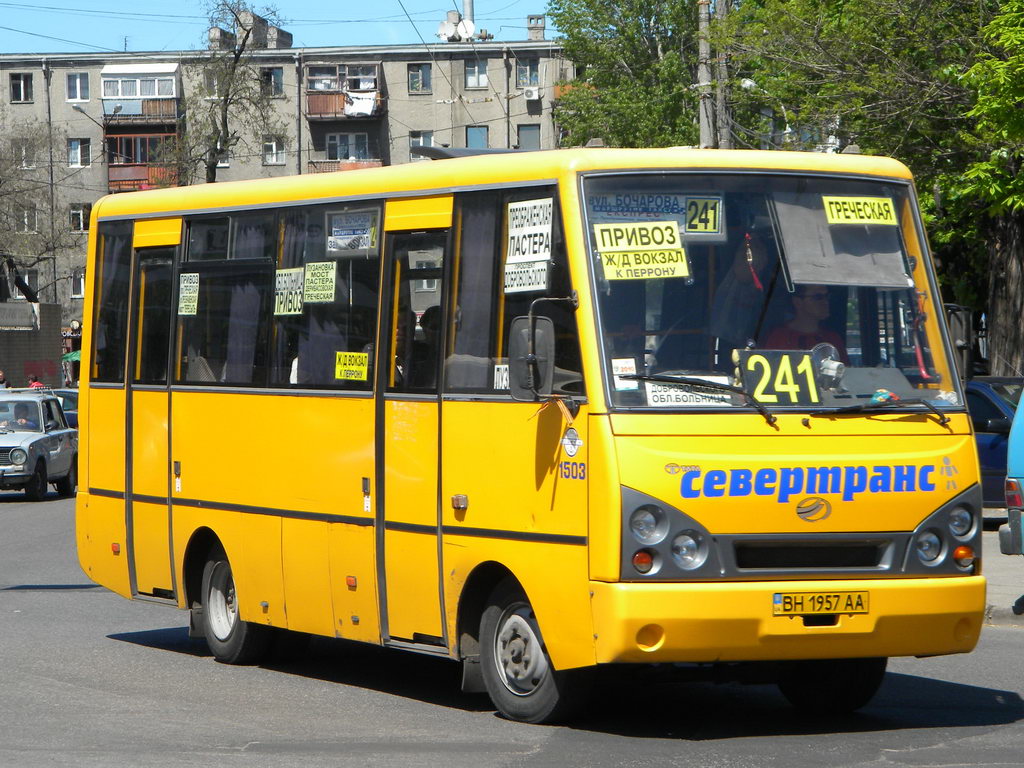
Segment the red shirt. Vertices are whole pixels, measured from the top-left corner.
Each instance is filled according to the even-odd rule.
[[[845,363],[848,359],[846,348],[838,334],[829,329],[820,329],[812,333],[801,333],[785,324],[772,330],[761,345],[762,349],[809,350],[820,343],[832,344],[839,351],[840,357]]]

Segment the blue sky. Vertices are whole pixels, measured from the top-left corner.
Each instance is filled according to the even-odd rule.
[[[185,50],[204,47],[206,23],[205,0],[175,0],[157,3],[128,0],[29,0],[10,2],[0,1],[0,53],[28,53]],[[463,10],[463,0],[379,0],[363,3],[350,0],[280,0],[275,3],[259,2],[255,5],[276,5],[285,21],[284,28],[293,34],[295,46],[365,45],[389,45],[439,42],[435,31],[448,10]],[[476,28],[485,28],[498,40],[526,40],[526,15],[546,11],[546,0],[474,0]],[[556,36],[549,25],[547,38]]]

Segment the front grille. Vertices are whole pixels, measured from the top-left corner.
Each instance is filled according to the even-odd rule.
[[[10,458],[11,448],[0,448],[0,466],[5,465],[11,465],[12,463]]]
[[[815,542],[776,542],[754,541],[735,542],[734,549],[736,566],[740,569],[811,569],[818,570],[840,568],[875,568],[880,566],[887,547],[888,541],[852,541]]]

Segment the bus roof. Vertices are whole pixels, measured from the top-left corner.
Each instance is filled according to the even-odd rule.
[[[444,193],[475,186],[561,178],[576,172],[601,170],[684,169],[784,171],[855,174],[911,180],[910,170],[899,161],[886,157],[803,152],[677,148],[633,149],[603,148],[581,148],[479,155],[472,157],[417,162],[376,168],[196,185],[104,196],[96,205],[98,220],[197,212],[208,209],[243,208],[294,201],[312,202],[359,196],[381,196],[394,191],[409,193]]]

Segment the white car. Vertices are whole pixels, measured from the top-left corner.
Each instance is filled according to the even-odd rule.
[[[28,500],[38,501],[45,497],[48,485],[52,482],[61,496],[73,496],[76,490],[78,437],[76,429],[69,427],[58,399],[50,390],[0,390],[0,490],[24,489]]]

